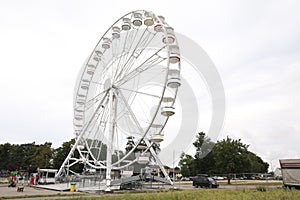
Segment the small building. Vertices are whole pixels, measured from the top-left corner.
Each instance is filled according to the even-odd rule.
[[[40,174],[39,178],[38,183],[42,184],[46,184],[55,183],[55,178],[57,174],[58,170],[56,169],[39,169],[38,173]]]
[[[289,187],[291,187],[300,188],[300,159],[281,159],[283,160],[279,160],[281,168],[282,173],[283,181],[284,186]]]

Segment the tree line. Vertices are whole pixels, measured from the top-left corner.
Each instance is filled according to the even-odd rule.
[[[194,156],[184,153],[182,153],[179,165],[181,173],[184,177],[194,176],[197,174],[220,174],[243,173],[267,173],[269,165],[254,153],[248,150],[249,145],[243,144],[240,139],[235,140],[228,137],[215,143],[202,132],[197,134],[195,142],[193,144],[196,150],[196,152]],[[35,142],[26,144],[9,144],[11,143],[0,144],[0,170],[7,170],[11,171],[16,170],[23,170],[30,173],[34,172],[39,168],[52,168],[59,169],[64,160],[67,156],[72,146],[75,142],[75,139],[65,142],[59,148],[52,148],[52,142],[46,142],[43,144],[35,144]],[[73,172],[82,172],[83,164],[77,164],[72,167]],[[126,148],[127,152],[131,148],[129,140]],[[75,158],[79,155],[75,150]],[[159,152],[159,146],[155,148]]]
[[[193,144],[196,150],[196,152],[194,156],[188,154],[182,153],[179,164],[181,171],[182,175],[187,177],[196,175],[197,174],[226,174],[249,173],[266,173],[268,170],[269,164],[265,162],[258,156],[254,153],[248,150],[249,145],[243,144],[240,139],[235,140],[228,137],[215,143],[211,141],[211,139],[205,136],[205,133],[199,132],[196,137],[196,140]]]
[[[9,144],[11,143],[0,144],[0,170],[4,171],[9,170],[7,171],[22,170],[31,173],[35,172],[39,168],[59,168],[69,152],[71,147],[75,143],[75,139],[63,143],[61,147],[55,149],[51,147],[53,143],[49,142],[45,142],[44,144],[35,144],[35,142],[31,143],[23,144]],[[76,171],[80,171],[82,168],[81,164],[74,167]]]

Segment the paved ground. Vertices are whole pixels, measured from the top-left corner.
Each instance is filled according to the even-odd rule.
[[[254,189],[258,186],[256,185],[237,185],[234,184],[230,185],[221,185],[220,184],[219,189]],[[166,189],[171,189],[169,188],[175,187],[179,189],[199,189],[201,188],[196,188],[192,186],[192,182],[188,183],[181,183],[177,182],[173,185],[175,186],[165,186]],[[263,185],[264,187],[269,188],[277,188],[282,186],[280,185]]]
[[[23,192],[17,192],[17,187],[8,187],[8,184],[1,184],[0,187],[0,200],[2,196],[3,197],[26,196],[46,195],[53,195],[62,194],[66,195],[66,194],[70,195],[74,194],[78,194],[79,193],[66,192],[62,192],[50,190],[36,188],[25,186]]]

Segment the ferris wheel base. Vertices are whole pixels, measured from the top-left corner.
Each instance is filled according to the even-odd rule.
[[[98,190],[108,192],[112,192],[116,190],[129,189],[135,189],[148,188],[151,186],[152,187],[152,184],[149,184],[151,182],[160,182],[164,184],[171,185],[174,183],[166,178],[156,176],[152,176],[151,179],[147,180],[143,180],[140,175],[136,176],[135,176],[118,179],[112,180],[110,186],[105,185],[103,181],[103,185],[102,183],[100,187],[99,186],[93,187],[79,188],[78,191],[85,191]],[[156,186],[154,185],[153,185],[154,188]]]

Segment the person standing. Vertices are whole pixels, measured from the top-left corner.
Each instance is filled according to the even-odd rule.
[[[38,185],[39,177],[39,173],[36,173],[36,178],[35,176],[36,180],[36,185]]]
[[[34,181],[35,177],[34,179],[33,173],[30,178],[30,186],[34,185]]]

